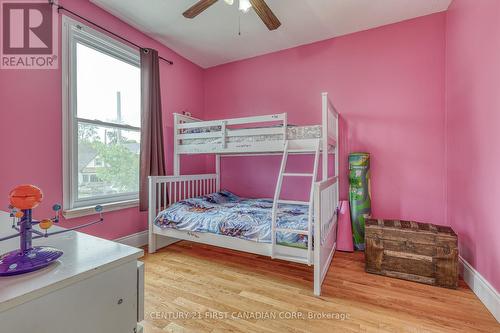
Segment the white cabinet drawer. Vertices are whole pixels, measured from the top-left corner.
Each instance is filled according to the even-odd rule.
[[[0,314],[1,331],[12,333],[25,333],[29,332],[50,333],[133,333],[137,323],[138,311],[138,272],[137,261],[134,260],[103,272],[8,310]]]

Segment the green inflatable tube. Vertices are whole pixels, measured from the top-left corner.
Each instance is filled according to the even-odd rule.
[[[365,250],[365,221],[371,214],[370,176],[370,155],[367,153],[351,153],[349,156],[349,196],[354,244],[356,250]]]

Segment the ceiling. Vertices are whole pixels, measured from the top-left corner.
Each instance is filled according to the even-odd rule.
[[[453,0],[265,0],[283,24],[276,31],[269,31],[253,10],[243,14],[238,11],[237,0],[232,7],[220,0],[194,19],[186,19],[181,14],[198,0],[89,0],[172,49],[184,57],[205,68],[322,40],[405,20],[446,10]],[[239,20],[241,20],[241,35],[238,35]]]

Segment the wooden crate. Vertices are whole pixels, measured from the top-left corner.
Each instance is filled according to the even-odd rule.
[[[365,268],[367,272],[448,288],[457,288],[458,278],[458,257],[457,236],[451,228],[437,225],[408,221],[367,219],[366,224],[365,239],[366,243],[365,258]]]

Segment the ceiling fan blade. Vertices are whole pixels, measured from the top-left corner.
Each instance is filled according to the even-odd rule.
[[[218,1],[219,0],[200,0],[195,4],[183,13],[183,16],[191,19],[195,17],[201,13],[209,7]]]
[[[250,0],[250,2],[253,8],[257,14],[268,28],[270,30],[274,30],[281,26],[281,23],[269,7],[264,0]]]

